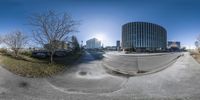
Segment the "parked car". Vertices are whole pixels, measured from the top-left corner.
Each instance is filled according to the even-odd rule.
[[[66,56],[66,52],[64,51],[57,51],[53,54],[55,55],[53,56],[62,57]]]
[[[44,58],[48,56],[44,53],[36,53],[36,56],[39,57]]]
[[[49,56],[49,53],[46,51],[33,51],[32,54],[33,57],[40,58],[45,58]]]
[[[39,51],[34,51],[32,52],[32,56],[38,58],[44,58],[49,57],[51,53],[45,50],[37,50]],[[68,56],[72,54],[72,51],[70,50],[58,50],[56,51],[55,51],[53,56],[56,57],[63,57]]]

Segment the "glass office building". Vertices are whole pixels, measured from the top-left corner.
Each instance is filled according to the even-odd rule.
[[[147,22],[129,22],[131,23],[127,23],[122,26],[122,49],[126,51],[132,50],[130,51],[161,51],[166,49],[167,45],[167,31],[162,26],[155,24]]]

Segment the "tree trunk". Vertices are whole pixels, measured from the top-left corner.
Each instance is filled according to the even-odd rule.
[[[51,52],[50,59],[50,63],[53,63],[53,58],[54,52]]]
[[[15,50],[14,49],[15,57],[18,57],[18,52],[19,51]]]

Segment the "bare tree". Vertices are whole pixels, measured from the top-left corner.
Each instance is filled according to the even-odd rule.
[[[197,49],[198,49],[200,45],[199,42],[200,41],[195,41],[195,45]]]
[[[28,41],[28,37],[21,32],[20,31],[16,31],[14,32],[13,32],[4,36],[2,40],[4,44],[5,43],[10,49],[11,47],[11,50],[13,50],[16,57],[17,57],[20,50],[21,49],[26,45]]]
[[[0,36],[0,45],[2,42],[2,36]]]
[[[197,38],[197,42],[196,40],[195,45],[198,51],[200,52],[200,34]]]
[[[72,19],[72,17],[66,13],[56,13],[55,11],[51,11],[51,10],[43,13],[33,14],[30,18],[30,25],[34,27],[33,34],[34,38],[37,42],[38,43],[44,47],[47,43],[48,45],[48,49],[47,49],[50,53],[50,63],[54,62],[53,61],[53,56],[57,47],[57,42],[54,41],[67,41],[70,33],[74,32],[76,31],[75,27],[78,23]]]

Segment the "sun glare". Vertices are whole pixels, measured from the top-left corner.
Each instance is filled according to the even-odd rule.
[[[104,41],[106,37],[105,36],[103,33],[98,33],[100,34],[96,34],[95,37],[96,38],[102,42]]]

